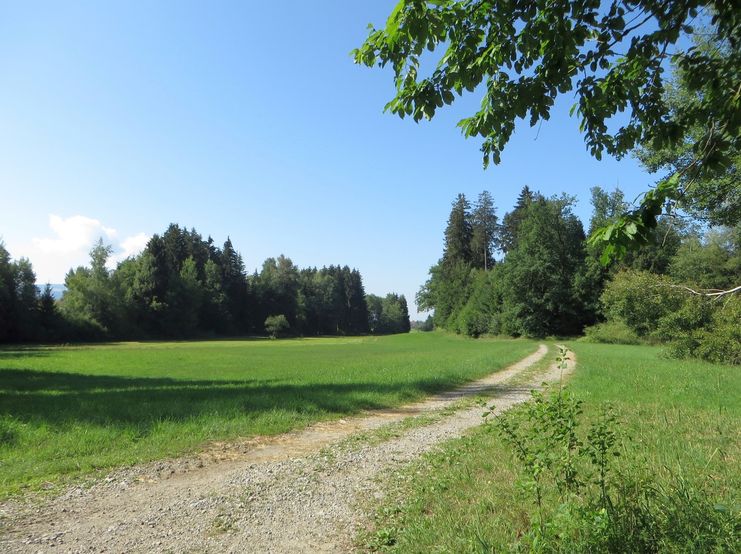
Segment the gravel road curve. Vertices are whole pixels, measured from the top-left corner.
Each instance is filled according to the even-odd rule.
[[[89,486],[74,486],[52,499],[30,497],[0,503],[0,552],[215,552],[349,552],[357,530],[368,522],[358,502],[383,497],[384,481],[398,468],[439,444],[481,424],[481,407],[464,407],[442,415],[439,410],[453,406],[463,398],[486,391],[500,412],[529,398],[529,391],[545,381],[557,381],[563,373],[554,365],[520,383],[523,372],[544,358],[548,350],[542,344],[535,353],[502,371],[453,391],[399,409],[371,412],[349,419],[313,425],[307,429],[271,438],[215,444],[199,455],[153,463],[117,471]],[[342,439],[426,412],[439,414],[424,426],[412,426],[381,441]],[[574,368],[572,359],[566,372]]]

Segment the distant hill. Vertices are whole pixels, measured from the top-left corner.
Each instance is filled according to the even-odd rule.
[[[52,282],[51,286],[53,295],[56,300],[59,300],[63,295],[66,290],[65,284],[53,284]],[[37,285],[39,292],[43,291],[45,287],[45,283],[44,285]]]

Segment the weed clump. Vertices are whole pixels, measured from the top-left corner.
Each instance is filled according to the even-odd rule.
[[[533,502],[530,527],[511,548],[515,551],[551,552],[738,552],[741,545],[741,522],[735,508],[714,503],[701,487],[677,475],[667,482],[658,482],[637,464],[623,464],[630,470],[614,471],[612,460],[621,454],[617,448],[620,431],[618,416],[609,405],[603,406],[601,415],[588,424],[582,419],[582,402],[560,386],[557,391],[532,393],[533,401],[495,419],[493,424],[512,449],[521,466],[521,484]],[[491,551],[494,546],[483,544],[484,551]],[[562,349],[560,359],[565,361],[566,353]]]

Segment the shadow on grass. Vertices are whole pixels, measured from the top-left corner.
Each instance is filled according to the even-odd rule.
[[[287,383],[268,380],[182,380],[166,378],[135,378],[0,368],[0,417],[10,416],[13,420],[63,428],[78,423],[89,423],[106,426],[135,427],[143,433],[160,421],[187,421],[203,415],[217,415],[227,419],[246,416],[251,419],[270,412],[281,411],[299,414],[352,414],[364,409],[386,408],[422,394],[429,394],[454,387],[459,382],[422,379],[406,383],[305,383]]]
[[[48,349],[37,346],[31,346],[21,345],[23,346],[5,347],[0,347],[0,361],[4,359],[19,359],[37,357],[45,357],[49,355]]]

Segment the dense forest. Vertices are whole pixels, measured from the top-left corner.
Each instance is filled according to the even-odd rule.
[[[499,221],[491,195],[484,191],[472,207],[462,193],[454,200],[445,232],[443,257],[430,270],[430,277],[416,296],[420,309],[434,310],[435,326],[475,337],[485,334],[539,337],[586,334],[589,339],[605,342],[656,342],[669,344],[669,351],[678,356],[697,356],[711,360],[741,364],[741,300],[737,294],[722,294],[736,285],[741,273],[741,226],[704,226],[699,218],[661,217],[645,245],[607,266],[602,263],[603,255],[600,244],[587,241],[582,222],[571,212],[575,199],[566,195],[548,198],[524,186],[513,209]],[[628,207],[620,189],[609,192],[597,187],[591,189],[593,211],[589,225],[589,234],[619,217]],[[494,262],[494,252],[501,256]]]
[[[220,249],[210,237],[205,241],[198,232],[173,224],[161,235],[154,235],[142,253],[123,261],[112,271],[107,268],[112,249],[99,241],[90,252],[90,265],[69,270],[65,280],[66,291],[60,301],[56,301],[49,286],[39,291],[31,262],[24,258],[14,261],[0,242],[0,342],[121,339],[126,338],[179,338],[257,334],[310,336],[332,334],[379,334],[408,332],[410,328],[407,302],[404,296],[391,293],[383,298],[365,293],[361,274],[355,269],[338,266],[299,269],[289,258],[282,256],[265,260],[260,271],[248,276],[242,258],[228,238]]]

